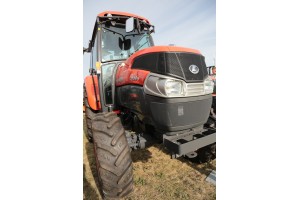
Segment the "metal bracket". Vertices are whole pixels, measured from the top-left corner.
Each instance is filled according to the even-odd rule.
[[[127,141],[129,145],[132,149],[144,149],[146,145],[147,140],[140,135],[142,134],[137,134],[134,132],[125,131],[126,133]]]
[[[203,129],[203,131],[199,133],[196,133],[192,130],[186,133],[178,135],[172,136],[170,136],[164,135],[163,140],[163,142],[165,146],[171,153],[171,158],[177,158],[184,155],[190,156],[190,154],[199,149],[203,147],[207,146],[216,142],[216,133],[215,129]]]

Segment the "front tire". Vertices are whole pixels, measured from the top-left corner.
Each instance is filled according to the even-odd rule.
[[[130,153],[130,149],[125,135],[125,131],[122,125],[119,117],[115,113],[111,112],[109,113],[99,113],[93,118],[92,123],[93,136],[95,156],[96,158],[96,166],[102,195],[105,198],[121,198],[127,195],[132,191],[133,187],[133,170],[132,161]]]

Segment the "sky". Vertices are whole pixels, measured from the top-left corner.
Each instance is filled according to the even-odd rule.
[[[150,0],[146,1],[136,0],[83,0],[83,46],[87,47],[92,35],[92,31],[95,23],[96,17],[99,13],[109,10],[127,12],[142,16],[148,19],[155,27],[155,33],[152,35],[155,45],[159,46],[164,45],[175,44],[175,45],[199,50],[205,57],[207,66],[215,65],[216,45],[216,0]],[[87,76],[90,63],[90,53],[84,54],[83,65],[83,77]]]

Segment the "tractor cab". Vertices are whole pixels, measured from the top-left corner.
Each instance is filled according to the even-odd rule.
[[[154,31],[154,26],[145,18],[128,13],[109,11],[101,13],[97,16],[93,32],[92,38],[87,49],[84,49],[84,52],[91,52],[91,62],[89,70],[91,74],[97,74],[97,65],[101,65],[100,73],[101,75],[100,91],[104,91],[104,95],[99,96],[100,100],[104,103],[102,107],[104,111],[108,109],[108,107],[113,105],[114,79],[113,73],[114,74],[118,66],[136,52],[154,45],[151,35]]]
[[[151,35],[154,31],[154,26],[150,24],[148,20],[142,17],[136,16],[128,13],[118,12],[114,12],[106,12],[100,13],[97,17],[92,37],[89,44],[89,48],[88,48],[83,51],[88,52],[92,52],[92,56],[94,56],[94,61],[98,58],[102,64],[115,61],[119,61],[126,60],[131,55],[139,50],[149,47],[154,45]]]
[[[100,18],[100,23],[99,27],[100,33],[100,57],[102,63],[110,62],[118,60],[126,60],[131,55],[137,51],[154,45],[152,38],[150,34],[152,33],[150,29],[152,26],[143,21],[141,21],[137,18],[115,17]]]

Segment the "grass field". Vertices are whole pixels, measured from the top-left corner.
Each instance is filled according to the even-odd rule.
[[[191,162],[184,158],[174,159],[170,159],[170,157],[167,153],[162,144],[156,144],[148,148],[141,150],[134,151],[131,153],[133,161],[134,187],[133,193],[124,199],[129,200],[149,200],[147,199],[157,200],[162,199],[167,200],[180,199],[203,200],[209,200],[216,199],[216,187],[213,185],[205,181],[205,179],[211,171],[216,169],[216,160],[203,164],[196,164]],[[97,182],[97,175],[95,165],[95,161],[93,149],[93,144],[89,143],[86,137],[86,127],[84,122],[83,147],[83,199],[90,200],[95,200],[102,199],[99,192],[99,186]]]

